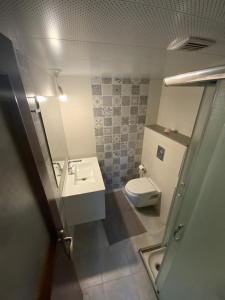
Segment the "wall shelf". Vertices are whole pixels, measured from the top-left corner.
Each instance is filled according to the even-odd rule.
[[[191,138],[178,132],[170,131],[172,132],[166,133],[164,131],[166,128],[162,126],[155,124],[153,125],[146,125],[147,128],[151,129],[156,132],[163,135],[164,136],[169,138],[185,146],[188,146],[190,143]]]

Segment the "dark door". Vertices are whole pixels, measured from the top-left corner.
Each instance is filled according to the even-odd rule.
[[[53,221],[51,213],[27,137],[15,96],[6,75],[0,75],[0,135],[1,139],[0,148],[0,232],[1,236],[0,253],[0,299],[9,300],[16,300],[49,299],[56,300],[82,299],[82,294],[77,280],[72,261],[66,253],[65,248],[63,243],[56,243],[57,233]]]
[[[58,213],[56,202],[57,196],[51,184],[45,161],[35,130],[17,65],[14,48],[10,40],[0,34],[0,139],[0,232],[1,236],[0,251],[0,299],[8,300],[45,299],[59,300],[82,299],[82,294],[77,280],[72,261],[67,254],[64,243],[57,242],[57,235],[62,226]]]
[[[0,146],[0,232],[1,239],[0,254],[1,285],[0,283],[0,299],[8,300],[17,300],[21,299],[26,300],[38,299],[41,294],[42,281],[46,267],[47,260],[51,243],[54,239],[54,229],[50,224],[50,219],[47,215],[48,209],[44,210],[44,194],[34,167],[34,163],[26,137],[22,122],[20,118],[15,99],[7,76],[0,76],[0,135],[1,139]]]

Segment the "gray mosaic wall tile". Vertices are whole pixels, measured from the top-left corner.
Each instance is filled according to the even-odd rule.
[[[92,85],[92,94],[95,95],[102,95],[101,85]]]
[[[104,120],[104,124],[105,128],[107,126],[112,126],[112,118],[110,117],[105,117]]]
[[[113,87],[112,91],[113,95],[121,95],[121,85],[113,85]]]
[[[122,83],[125,84],[131,84],[131,79],[129,78],[123,78]]]
[[[122,82],[122,77],[113,77],[112,82],[115,84],[121,84]]]
[[[103,134],[105,135],[109,135],[113,133],[112,128],[113,127],[104,127],[103,130]]]
[[[112,106],[112,96],[103,96],[103,106]]]
[[[147,103],[148,97],[146,96],[140,96],[140,99],[139,104],[142,105],[147,105]]]
[[[98,136],[103,136],[103,127],[97,128],[96,126],[95,130],[95,134],[96,138]]]
[[[111,77],[107,75],[102,77],[93,77],[91,81],[92,85],[93,105],[93,112],[95,123],[96,149],[100,167],[103,175],[107,191],[123,186],[127,181],[138,176],[138,166],[141,160],[144,128],[147,108],[149,82],[148,78]]]
[[[108,136],[104,136],[104,142],[107,143],[112,143],[112,135],[106,135]]]
[[[105,76],[103,77],[102,78],[102,83],[105,84],[112,84],[112,78],[110,77]]]
[[[121,114],[121,107],[113,107],[113,116],[120,116]]]
[[[120,96],[116,95],[118,96],[113,96],[113,100],[112,100],[113,102],[113,106],[117,106],[115,107],[120,106],[121,106],[121,102],[122,102],[121,96]]]
[[[113,134],[120,134],[121,132],[121,127],[119,126],[114,126],[113,129]]]
[[[103,103],[103,101],[102,96],[93,96],[93,106],[96,107],[102,107]]]
[[[103,110],[100,106],[99,108],[94,108],[94,117],[99,117],[103,116]]]
[[[140,93],[140,86],[138,85],[132,85],[132,95],[139,95]]]
[[[130,96],[122,96],[122,105],[125,106],[129,106],[130,104]]]
[[[101,84],[101,77],[97,76],[95,76],[91,78],[91,84],[93,85],[97,84]]]

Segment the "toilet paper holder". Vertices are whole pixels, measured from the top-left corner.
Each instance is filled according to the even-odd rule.
[[[141,178],[146,172],[146,167],[145,169],[144,165],[140,164],[142,165],[139,165],[138,170],[139,168],[139,174]]]

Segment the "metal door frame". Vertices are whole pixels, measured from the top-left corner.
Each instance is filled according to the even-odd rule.
[[[211,100],[211,103],[208,104],[208,111],[205,115],[205,120],[204,125],[202,129],[201,136],[198,147],[196,148],[200,147],[201,141],[210,115],[216,94],[218,85],[220,80],[225,78],[225,66],[221,66],[219,67],[215,67],[193,72],[183,74],[170,77],[164,79],[164,84],[169,87],[170,86],[205,86],[204,93],[207,87],[212,85],[216,86],[214,96]],[[177,220],[182,203],[182,198],[180,197],[178,206],[179,206],[178,210],[173,214],[174,206],[175,201],[176,203],[176,198],[180,193],[180,187],[182,190],[183,180],[182,176],[188,162],[188,153],[187,153],[184,164],[183,164],[179,180],[176,191],[175,191],[173,203],[171,207],[167,225],[170,225],[170,231],[167,227],[167,231],[164,236],[164,244],[169,244],[172,239],[173,241],[173,232],[175,229],[175,225],[177,222]],[[201,112],[202,101],[200,107],[198,114],[195,125],[194,130],[196,130],[196,125]],[[163,272],[163,261],[161,267],[158,276]],[[168,251],[168,247],[164,257],[165,258]],[[192,140],[193,140],[194,133],[193,131]],[[172,220],[171,222],[171,218],[175,218]],[[157,278],[156,283],[157,285]]]

